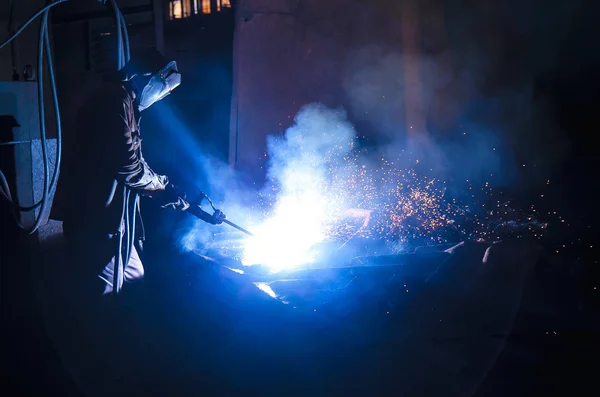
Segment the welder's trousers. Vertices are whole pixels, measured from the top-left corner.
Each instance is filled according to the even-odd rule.
[[[83,293],[91,298],[113,292],[113,278],[119,243],[117,235],[101,234],[79,229],[68,230],[68,227],[65,231],[74,259],[76,277]],[[141,280],[144,276],[144,268],[135,246],[132,246],[129,261],[124,264],[121,285],[135,282]],[[122,256],[124,261],[125,254],[123,251]]]
[[[121,280],[119,288],[123,287],[123,283],[132,283],[143,279],[144,275],[144,268],[134,244],[131,248],[131,254],[128,262],[123,264],[123,277]],[[103,294],[108,294],[113,291],[114,271],[117,260],[116,254],[118,250],[115,248],[115,254],[106,265],[98,276],[106,284],[104,289]],[[112,234],[109,238],[113,242],[112,246],[115,247],[118,245],[117,236]],[[126,260],[123,253],[123,260]]]

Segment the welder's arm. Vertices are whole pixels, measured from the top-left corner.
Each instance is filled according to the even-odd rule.
[[[168,179],[166,176],[157,174],[152,170],[143,157],[140,150],[141,140],[136,136],[132,136],[131,131],[124,134],[125,152],[123,158],[124,159],[119,173],[123,176],[125,185],[143,195],[150,195],[155,192],[165,190],[168,184]]]
[[[189,205],[184,198],[180,197],[174,186],[169,181],[168,177],[156,174],[148,165],[140,152],[139,165],[139,169],[136,174],[131,175],[130,179],[125,182],[127,186],[140,194],[144,196],[150,197],[157,201],[162,208],[170,208],[183,211],[188,209]]]
[[[169,183],[168,177],[156,174],[148,165],[141,155],[139,160],[140,166],[138,174],[134,174],[130,180],[125,182],[127,186],[143,196],[150,197],[154,200],[163,208],[171,208],[175,210],[182,211],[187,210],[189,206],[184,197],[180,197],[173,184]]]
[[[118,170],[119,175],[125,185],[131,189],[143,195],[150,195],[151,193],[164,190],[168,183],[168,177],[156,174],[150,167],[142,156],[141,149],[141,139],[135,122],[134,103],[126,98],[115,107],[116,113],[108,117],[114,117],[115,128],[114,130],[117,135],[114,136],[113,144],[117,146]]]
[[[162,208],[171,207],[177,210],[185,210],[189,206],[184,199],[178,197],[174,187],[170,184],[167,176],[160,175],[153,171],[144,158],[141,149],[141,139],[139,133],[135,130],[134,111],[132,108],[133,103],[125,100],[120,105],[117,114],[121,133],[118,144],[119,148],[118,158],[120,159],[118,173],[125,185],[140,195],[150,197],[156,200]]]

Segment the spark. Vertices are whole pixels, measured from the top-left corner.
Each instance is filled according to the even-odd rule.
[[[310,160],[302,164],[295,163],[282,180],[272,182],[270,189],[261,194],[264,201],[264,221],[253,228],[255,236],[246,240],[242,263],[247,266],[262,264],[274,272],[296,268],[314,262],[319,254],[318,245],[325,241],[344,241],[354,237],[359,237],[406,243],[439,244],[464,239],[479,241],[498,240],[501,235],[513,234],[517,238],[523,238],[525,232],[537,239],[548,224],[537,221],[535,205],[529,205],[529,211],[518,210],[510,200],[498,200],[490,180],[483,180],[478,187],[477,182],[467,179],[465,189],[472,191],[475,186],[480,195],[472,194],[467,202],[445,194],[447,182],[418,172],[410,166],[402,168],[401,164],[415,164],[410,152],[400,152],[397,157],[379,155],[372,159],[365,150],[355,149],[352,143],[336,142],[322,159],[306,156]],[[347,214],[369,214],[361,221]],[[493,204],[499,210],[487,210]]]
[[[325,149],[310,144],[310,133],[303,131],[279,138],[292,149],[284,152],[287,157],[276,173],[269,174],[266,188],[259,192],[260,222],[248,226],[255,236],[243,239],[241,252],[237,257],[245,266],[262,265],[274,273],[306,266],[318,260],[323,242],[346,242],[353,238],[384,240],[391,247],[406,247],[457,242],[468,239],[475,241],[496,241],[506,237],[542,239],[546,236],[549,222],[570,226],[557,211],[540,205],[546,195],[540,192],[537,203],[516,204],[489,179],[469,178],[460,182],[447,181],[434,176],[435,168],[417,160],[409,150],[400,150],[394,155],[377,153],[374,149],[360,149],[356,143],[360,135],[353,131],[337,139],[323,130],[318,132],[318,137],[328,142]],[[268,162],[277,161],[277,152],[272,149],[282,142],[270,141],[267,151],[261,157]],[[567,249],[556,244],[555,248],[557,255]],[[550,180],[545,178],[540,181],[543,186],[550,185]],[[447,189],[451,186],[460,193],[449,194]],[[345,128],[334,124],[331,128]]]

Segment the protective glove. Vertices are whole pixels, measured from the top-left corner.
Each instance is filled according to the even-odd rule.
[[[211,214],[205,211],[197,204],[194,204],[189,207],[188,212],[205,222],[215,225],[219,225],[223,223],[226,218],[225,214],[221,211],[217,209],[214,209],[214,212]]]
[[[142,196],[151,197],[158,195],[163,191],[164,191],[169,184],[169,180],[167,176],[155,174],[151,169],[147,169],[146,172],[142,173],[138,176],[131,177],[125,180],[126,185],[137,193]]]
[[[226,215],[221,211],[217,209],[215,209],[214,212],[211,217],[212,219],[208,222],[214,225],[218,225],[222,224],[225,220],[226,219]]]
[[[190,205],[185,199],[185,193],[183,198],[179,193],[173,184],[168,184],[163,191],[158,192],[153,195],[159,202],[160,208],[166,208],[170,207],[177,211],[184,211],[188,209]]]

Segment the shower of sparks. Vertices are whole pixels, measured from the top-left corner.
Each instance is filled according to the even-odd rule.
[[[425,176],[419,176],[413,168],[400,168],[397,164],[406,163],[401,156],[393,162],[383,158],[360,165],[361,155],[357,153],[350,157],[346,158],[346,162],[340,166],[336,165],[331,173],[333,180],[330,191],[337,201],[344,202],[349,208],[366,209],[372,211],[372,217],[369,221],[369,227],[363,228],[357,233],[352,224],[339,219],[330,224],[329,236],[342,239],[358,235],[367,238],[381,238],[391,240],[421,239],[426,237],[436,241],[441,241],[441,237],[436,235],[436,231],[451,225],[458,212],[456,207],[444,201],[445,191],[444,182]]]
[[[570,234],[570,222],[552,207],[552,189],[556,186],[547,178],[541,179],[539,190],[530,203],[514,199],[514,195],[499,188],[501,179],[492,174],[476,179],[444,180],[433,166],[408,150],[400,150],[392,155],[388,151],[385,156],[373,149],[356,148],[355,141],[346,135],[336,140],[334,133],[320,136],[296,130],[293,135],[286,135],[284,149],[272,151],[273,140],[269,144],[271,148],[257,159],[269,176],[266,187],[258,194],[258,222],[244,224],[255,236],[233,241],[233,246],[224,240],[214,241],[213,247],[226,256],[234,257],[246,266],[261,265],[273,272],[298,268],[318,261],[322,250],[344,245],[353,239],[369,239],[384,243],[389,252],[407,251],[418,246],[454,243],[465,240],[480,241],[496,241],[507,237],[536,239],[556,253],[577,252],[578,260],[582,246],[586,256],[597,261],[597,245],[580,238],[565,243],[559,235]],[[519,168],[523,174],[535,169],[536,164],[525,164]],[[327,131],[348,127],[330,124],[318,129]],[[254,217],[257,208],[248,209]],[[490,146],[489,150],[494,153],[498,148]],[[328,145],[324,151],[322,140]],[[463,139],[470,139],[465,132]]]
[[[478,241],[498,239],[508,233],[519,238],[528,235],[538,239],[542,237],[547,225],[538,221],[535,205],[525,211],[518,210],[499,192],[495,192],[490,181],[483,182],[480,186],[472,181],[465,180],[464,192],[471,193],[461,199],[447,194],[447,182],[431,176],[410,152],[402,151],[393,159],[378,154],[376,160],[369,151],[354,149],[352,143],[340,142],[331,147],[325,156],[309,155],[310,161],[296,164],[292,161],[285,172],[283,180],[272,181],[260,195],[264,216],[263,223],[251,226],[255,236],[245,240],[241,261],[246,266],[261,264],[274,272],[291,269],[314,262],[319,253],[319,244],[325,241],[345,242],[353,238],[377,239],[401,246],[438,244],[470,239]],[[349,215],[349,213],[368,214],[368,219]]]

